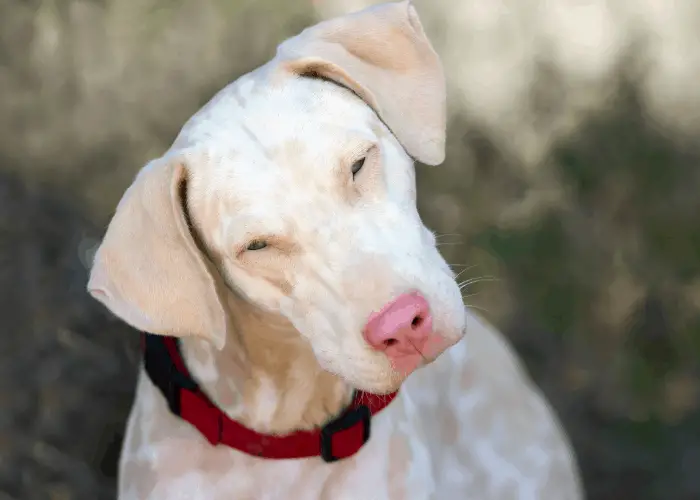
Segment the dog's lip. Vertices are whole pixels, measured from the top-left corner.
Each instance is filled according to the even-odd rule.
[[[392,367],[393,376],[390,383],[380,383],[375,385],[371,383],[365,384],[356,379],[352,381],[341,374],[336,374],[347,382],[348,385],[356,390],[378,395],[383,395],[392,393],[398,391],[409,376],[422,368],[431,364],[462,339],[465,329],[463,329],[458,337],[448,336],[436,331],[430,337],[438,339],[438,343],[432,344],[433,347],[426,351],[420,352],[416,352],[415,355],[418,359],[416,364],[409,371],[403,372]]]
[[[429,365],[437,359],[448,349],[455,343],[441,335],[434,334],[423,350],[415,352],[397,359],[392,362],[392,370],[402,381],[406,379],[413,373],[425,366]]]
[[[364,392],[375,395],[380,396],[388,395],[399,391],[403,382],[395,386],[393,384],[391,387],[380,389],[375,389],[369,390],[358,388],[354,388],[356,390]]]
[[[445,335],[439,332],[434,332],[431,336],[432,342],[428,342],[421,353],[426,361],[432,362],[448,349],[458,342],[461,336],[457,339]]]

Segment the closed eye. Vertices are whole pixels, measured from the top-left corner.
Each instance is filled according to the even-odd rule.
[[[261,250],[267,248],[268,244],[265,240],[254,240],[250,242],[249,242],[247,246],[245,248],[246,251],[254,251]]]

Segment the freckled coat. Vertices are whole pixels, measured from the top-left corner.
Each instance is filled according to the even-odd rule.
[[[169,152],[142,169],[122,199],[95,258],[88,290],[122,320],[143,331],[180,337],[186,365],[208,396],[230,417],[261,433],[280,434],[319,427],[349,404],[354,388],[381,394],[400,388],[399,396],[372,420],[372,438],[354,457],[327,465],[319,458],[276,461],[257,458],[223,446],[212,447],[196,430],[170,413],[162,396],[142,372],[129,422],[120,465],[119,499],[334,500],[358,499],[577,500],[582,498],[575,458],[555,416],[500,335],[465,310],[455,276],[437,250],[434,235],[423,225],[416,208],[413,158],[434,166],[444,160],[445,92],[441,66],[409,2],[392,3],[319,24],[282,44],[274,60],[222,90],[185,125]],[[433,332],[442,344],[432,353],[422,352],[424,366],[411,373],[397,372],[387,354],[371,347],[361,333],[368,316],[406,290],[418,290],[430,306]],[[364,170],[355,177],[347,169],[363,154]],[[251,241],[265,241],[264,251],[249,251]]]
[[[144,374],[140,377],[136,400],[129,423],[121,462],[120,499],[148,498],[259,499],[338,500],[373,499],[576,500],[582,498],[574,459],[565,437],[547,404],[525,374],[501,335],[476,317],[469,314],[465,338],[428,367],[411,375],[395,401],[372,420],[372,439],[355,457],[329,465],[316,458],[281,462],[254,458],[224,447],[213,448],[196,430],[171,415],[161,395]],[[264,420],[270,408],[278,408],[277,415],[300,415],[309,397],[302,391],[280,387],[269,381],[269,387],[248,404]],[[185,354],[193,374],[216,370],[222,355],[206,344],[186,339]],[[226,393],[225,380],[205,385],[210,393]],[[298,366],[300,380],[319,377]],[[324,398],[333,401],[333,387],[327,387]]]

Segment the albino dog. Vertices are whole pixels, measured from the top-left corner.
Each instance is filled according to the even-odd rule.
[[[435,165],[443,162],[446,120],[444,78],[441,65],[410,2],[386,4],[320,23],[281,44],[274,59],[225,88],[186,124],[168,152],[143,168],[121,200],[96,255],[87,289],[109,309],[144,334],[144,362],[120,463],[119,499],[293,500],[452,499],[483,500],[517,499],[574,500],[582,497],[575,458],[555,416],[500,334],[465,311],[455,278],[417,212],[413,159]]]

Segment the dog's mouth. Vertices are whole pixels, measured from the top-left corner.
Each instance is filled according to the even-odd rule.
[[[421,368],[432,363],[441,355],[455,343],[443,336],[438,334],[433,334],[426,339],[422,344],[411,343],[410,348],[405,351],[403,355],[390,358],[390,362],[394,371],[401,377],[405,379],[412,373]]]
[[[416,345],[406,349],[399,355],[389,356],[384,353],[377,353],[385,358],[387,369],[382,374],[370,380],[350,380],[344,377],[348,383],[357,389],[376,394],[388,394],[399,390],[401,386],[411,375],[434,362],[446,351],[455,344],[455,340],[436,334],[422,345]]]

